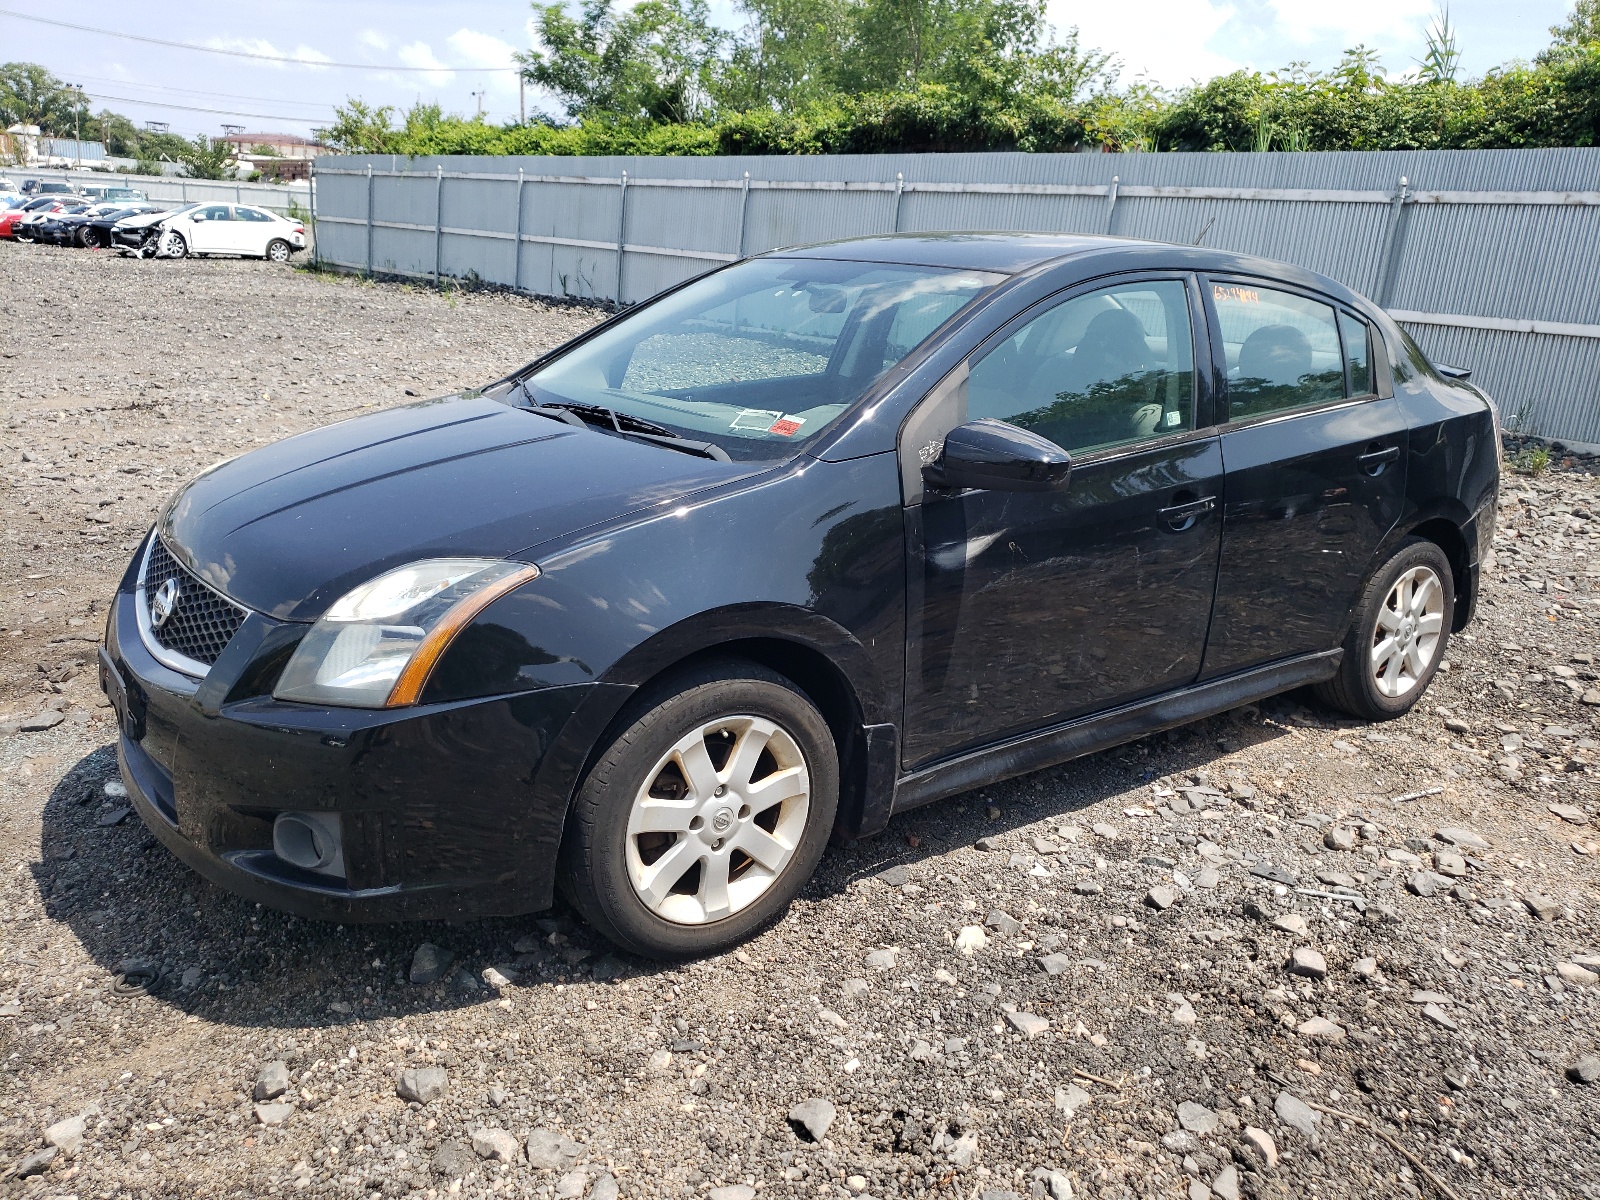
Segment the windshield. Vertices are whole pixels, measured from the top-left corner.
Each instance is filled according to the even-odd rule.
[[[1004,277],[989,272],[828,260],[772,258],[743,262],[699,281],[644,308],[532,375],[525,383],[536,404],[596,406],[658,425],[686,438],[714,443],[736,460],[786,458],[811,439],[955,313]]]

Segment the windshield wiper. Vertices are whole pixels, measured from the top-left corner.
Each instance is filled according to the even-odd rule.
[[[629,414],[604,406],[568,401],[539,401],[524,382],[521,389],[530,402],[530,411],[572,424],[589,425],[606,428],[619,435],[644,440],[683,452],[722,462],[732,461],[726,452],[714,443],[686,439],[668,428]]]

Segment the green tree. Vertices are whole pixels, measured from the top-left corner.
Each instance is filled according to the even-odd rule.
[[[397,132],[391,124],[395,109],[391,106],[370,106],[361,100],[352,98],[345,105],[336,107],[336,120],[327,132],[324,139],[329,146],[346,154],[373,154],[398,152]]]
[[[185,149],[174,157],[183,164],[189,177],[200,179],[222,179],[228,177],[228,171],[235,163],[232,145],[219,139],[207,139],[204,134],[196,136],[194,142],[185,144]]]
[[[793,109],[835,95],[839,89],[840,60],[848,38],[848,28],[853,9],[852,0],[742,0],[740,7],[748,22],[734,37],[716,92],[719,106],[736,112],[754,109]]]
[[[9,62],[0,66],[0,127],[16,123],[38,125],[44,134],[52,136],[70,136],[74,128],[74,117],[80,103],[78,93],[37,63]]]
[[[685,122],[707,111],[722,62],[719,55],[727,36],[710,23],[706,0],[644,0],[625,12],[616,11],[611,0],[585,0],[576,18],[559,3],[535,8],[535,19],[544,48],[517,54],[525,79],[553,91],[571,117],[605,116],[616,119]]]
[[[1548,62],[1567,53],[1600,43],[1600,0],[1577,0],[1566,23],[1549,27],[1549,31],[1555,43],[1538,57],[1539,63]]]

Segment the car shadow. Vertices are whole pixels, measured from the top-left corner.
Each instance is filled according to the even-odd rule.
[[[609,982],[674,970],[675,966],[622,955],[563,906],[532,916],[376,925],[342,925],[284,914],[238,897],[201,878],[162,847],[105,784],[118,778],[113,746],[88,753],[70,768],[46,800],[38,862],[31,867],[45,913],[68,927],[106,974],[110,998],[160,1002],[208,1021],[238,1026],[310,1029],[468,1007],[502,998],[483,978],[491,966],[513,982],[504,993],[576,982]],[[1062,819],[1163,776],[1206,771],[1220,784],[1219,754],[1280,737],[1298,705],[1281,698],[897,815],[883,834],[829,850],[801,897],[823,899],[897,866],[908,883],[928,883],[940,872],[960,875],[982,891],[966,863],[938,868],[945,856],[988,836],[1005,850],[1030,851],[1019,839],[1007,845],[1006,835],[1036,823]],[[410,983],[413,955],[424,941],[448,952],[449,964],[436,982]],[[1128,857],[1136,852],[1130,839],[1104,843],[1086,832],[1066,861]],[[993,870],[1013,869],[1004,853],[993,856]]]

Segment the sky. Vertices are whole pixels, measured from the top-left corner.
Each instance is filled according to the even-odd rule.
[[[463,114],[481,110],[495,122],[515,118],[523,101],[510,55],[533,44],[529,5],[508,0],[454,0],[449,5],[413,0],[302,0],[197,7],[181,0],[145,0],[137,5],[67,5],[0,0],[0,60],[39,62],[65,81],[82,86],[94,112],[105,106],[144,121],[166,121],[175,133],[220,135],[223,124],[244,125],[248,132],[307,133],[332,121],[334,106],[353,96],[403,109],[420,99]],[[1304,60],[1320,70],[1332,67],[1344,49],[1361,42],[1377,51],[1391,76],[1413,70],[1436,0],[1127,0],[1086,4],[1078,0],[1050,0],[1050,20],[1059,29],[1078,26],[1083,44],[1112,52],[1121,60],[1123,82],[1141,77],[1168,89],[1243,67],[1266,71]],[[1530,59],[1549,42],[1548,27],[1564,18],[1571,0],[1453,0],[1451,10],[1466,73],[1473,76],[1514,58]],[[189,50],[36,23],[12,12],[248,55],[311,60],[297,65]],[[741,22],[732,0],[710,0],[715,21],[732,29]],[[525,98],[528,112],[554,111],[554,104],[530,87]]]

